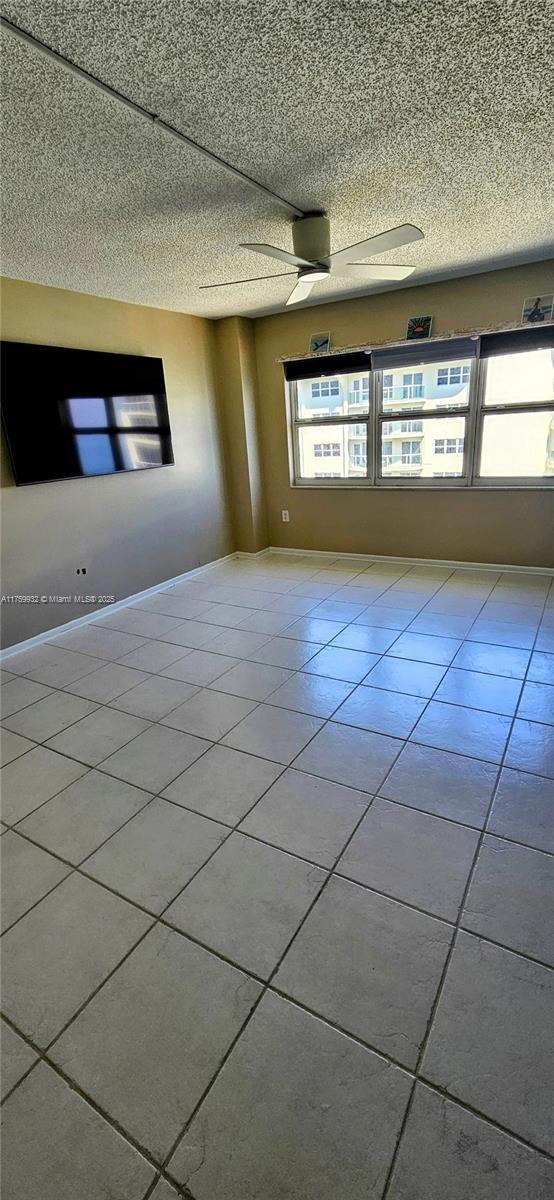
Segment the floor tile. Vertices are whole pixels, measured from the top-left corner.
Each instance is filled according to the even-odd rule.
[[[9,824],[15,823],[81,776],[86,773],[87,768],[82,764],[51,751],[43,747],[38,747],[27,754],[3,767],[0,776],[1,781],[3,818]]]
[[[216,603],[209,607],[204,613],[202,618],[204,622],[222,627],[233,628],[241,625],[243,621],[254,614],[256,610],[253,608],[248,609],[237,605],[222,603]]]
[[[291,672],[281,667],[254,662],[244,661],[235,666],[217,680],[217,691],[256,701],[261,701],[267,698],[283,683],[290,678]]]
[[[389,1193],[390,1200],[510,1200],[526,1197],[535,1200],[548,1200],[554,1189],[554,1168],[550,1161],[460,1106],[419,1083],[402,1139]]]
[[[232,657],[201,650],[193,650],[188,652],[186,656],[169,665],[161,672],[164,677],[181,680],[200,686],[205,686],[210,684],[237,664],[238,660]]]
[[[107,703],[149,677],[145,671],[139,671],[116,662],[105,664],[96,670],[73,683],[65,685],[65,690],[75,695],[100,703]],[[142,652],[135,650],[135,655]]]
[[[506,768],[502,770],[488,825],[489,832],[533,847],[554,854],[554,781],[545,778]]]
[[[317,735],[295,763],[295,767],[303,771],[374,794],[379,788],[402,747],[402,741],[378,734],[336,724],[329,724]]]
[[[67,650],[48,644],[39,647],[28,653],[36,656],[36,664],[25,672],[29,677],[50,687],[60,687],[64,688],[69,684],[81,678],[99,668],[105,663],[102,657]],[[44,658],[39,659],[39,653],[42,649],[44,653]]]
[[[93,623],[98,628],[108,628],[137,635],[146,638],[157,638],[179,626],[181,622],[178,617],[163,614],[159,612],[146,612],[132,607],[128,607],[107,615],[98,622]]]
[[[504,751],[511,726],[511,721],[509,717],[451,704],[441,703],[431,700],[411,736],[414,741],[449,751],[455,751],[461,754],[471,751],[471,755],[493,762],[500,762]]]
[[[297,671],[292,677],[271,695],[271,704],[321,717],[330,717],[352,690],[353,684],[317,675],[309,675]]]
[[[308,617],[304,617],[289,625],[286,631],[287,638],[297,638],[304,642],[313,643],[324,645],[333,640],[344,628],[346,623],[341,621],[332,621]]]
[[[169,785],[163,793],[164,797],[213,819],[234,826],[272,784],[283,769],[280,765],[219,745],[212,748]]]
[[[146,598],[137,603],[134,607],[141,610],[157,613],[162,613],[179,619],[202,619],[203,615],[212,605],[208,602],[191,598],[184,595],[174,594],[174,589],[170,589]]]
[[[507,647],[514,647],[529,650],[533,647],[535,636],[535,628],[531,626],[520,625],[514,623],[489,620],[478,618],[471,629],[470,637],[473,642],[484,642]]]
[[[375,654],[384,654],[396,639],[399,634],[395,631],[391,631],[383,628],[351,624],[333,639],[331,646],[343,648]]]
[[[180,661],[191,652],[187,648],[166,642],[156,641],[147,641],[138,649],[131,652],[118,661],[120,665],[147,672],[160,672],[172,663]]]
[[[0,1035],[1,1061],[0,1079],[1,1089],[0,1101],[4,1099],[7,1095],[32,1066],[38,1062],[38,1056],[26,1042],[16,1034],[6,1022],[2,1021]]]
[[[334,620],[349,622],[362,613],[366,607],[365,603],[360,603],[340,601],[333,598],[333,600],[323,600],[312,612],[314,618]]]
[[[61,691],[55,691],[8,718],[5,722],[7,728],[38,743],[46,741],[95,710],[97,706],[92,702]]]
[[[266,704],[261,704],[224,737],[224,744],[286,765],[292,761],[322,726],[322,721],[316,718]]]
[[[144,1195],[156,1173],[146,1160],[48,1066],[41,1062],[8,1100],[4,1114],[4,1147],[3,1180],[7,1195],[13,1200],[35,1197],[45,1200],[93,1200],[110,1196],[117,1200],[137,1200]]]
[[[195,685],[157,675],[148,677],[138,685],[111,702],[111,706],[120,710],[143,718],[150,721],[157,721],[164,717],[195,694],[198,690]]]
[[[283,849],[328,868],[332,867],[370,801],[366,794],[297,771],[288,769],[273,785],[242,823],[241,830]]]
[[[319,1014],[409,1067],[415,1066],[421,1042],[424,1036],[452,935],[452,928],[444,923],[340,878],[333,877],[319,897],[275,976],[275,986]]]
[[[537,651],[553,654],[554,652],[554,629],[544,627],[540,629],[537,638],[535,647]]]
[[[108,707],[101,707],[49,740],[48,748],[78,760],[90,766],[95,766],[149,727],[147,722],[136,716],[131,716]]]
[[[269,977],[325,880],[326,873],[279,850],[234,832],[167,911],[166,919],[243,968],[263,978]]]
[[[354,624],[368,625],[372,627],[378,627],[401,631],[405,629],[415,617],[417,609],[413,611],[382,605],[373,604],[363,613],[355,619]]]
[[[521,681],[486,673],[476,672],[450,667],[435,694],[434,699],[495,713],[514,716],[521,690]]]
[[[102,770],[109,774],[152,792],[157,793],[165,788],[209,747],[209,742],[185,733],[162,726],[158,725],[149,728],[131,743],[102,762]]]
[[[131,634],[116,631],[91,623],[65,634],[52,638],[51,644],[110,661],[118,659],[136,649],[143,644],[144,638]]]
[[[218,627],[202,621],[192,620],[185,620],[183,623],[162,636],[159,640],[187,648],[200,648],[212,642],[218,634]]]
[[[441,614],[427,611],[418,615],[410,625],[409,631],[419,633],[449,637],[457,639],[464,638],[467,634],[472,624],[472,618],[466,616]]]
[[[188,1179],[198,1200],[245,1200],[246,1196],[280,1200],[287,1196],[311,1200],[377,1200],[381,1196],[409,1094],[409,1078],[399,1069],[386,1066],[384,1060],[271,992],[263,998],[169,1164],[169,1171],[184,1184]]]
[[[529,720],[554,725],[554,686],[535,682],[527,682],[524,686],[518,712],[518,717]],[[24,729],[19,731],[25,733]],[[33,736],[30,732],[28,736]]]
[[[386,780],[379,790],[384,797],[427,812],[480,828],[484,825],[497,774],[497,767],[479,760],[426,747],[408,743],[402,751]]]
[[[12,673],[5,670],[0,670],[0,686],[4,685],[8,682],[17,677],[16,675]]]
[[[19,824],[18,829],[38,843],[72,863],[78,864],[151,800],[151,794],[92,769],[58,794]]]
[[[235,695],[222,694],[218,691],[207,689],[196,690],[195,695],[166,716],[161,723],[176,729],[215,741],[219,739],[231,729],[244,717],[256,707],[255,701],[239,698]]]
[[[21,757],[34,748],[35,743],[26,738],[7,729],[0,730],[0,742],[1,746],[0,761],[4,768],[9,764]]]
[[[507,842],[486,834],[481,846],[475,871],[460,921],[464,928],[519,952],[554,966],[554,857],[537,850]]]
[[[527,650],[470,641],[466,641],[458,652],[453,662],[454,667],[499,675],[503,675],[510,678],[521,679],[525,676],[530,656]]]
[[[176,1191],[165,1179],[161,1178],[152,1194],[151,1200],[180,1200],[179,1195]]]
[[[552,972],[540,965],[462,931],[458,935],[422,1064],[423,1075],[482,1113],[540,1148],[550,1149],[554,1112],[549,1102],[553,1083],[553,1059],[544,1052],[549,1040],[553,983]]]
[[[448,665],[453,659],[461,644],[459,640],[445,637],[435,637],[431,635],[408,632],[404,632],[397,640],[391,648],[389,654],[394,657],[444,665]]]
[[[171,930],[159,927],[151,931],[57,1043],[52,1052],[55,1062],[127,1131],[159,1159],[166,1155],[194,1108],[260,992],[260,986],[247,976]]]
[[[23,677],[14,676],[2,686],[1,697],[1,714],[3,719],[8,717],[52,693],[51,690],[44,685]]]
[[[350,682],[360,682],[370,670],[378,661],[377,655],[336,647],[327,646],[311,659],[304,667],[304,673],[316,674]]]
[[[358,686],[335,713],[332,720],[338,722],[401,738],[407,738],[426,707],[426,701],[413,696],[366,686]]]
[[[2,929],[6,929],[37,902],[69,873],[70,868],[13,832],[8,831],[1,841],[1,913]]]
[[[309,613],[316,606],[317,602],[312,598],[294,596],[287,594],[276,595],[271,602],[271,610],[281,614],[289,614],[293,616],[303,616]],[[267,604],[268,609],[270,604]]]
[[[554,729],[541,723],[525,720],[516,719],[510,739],[506,756],[506,765],[548,777],[554,779]]]
[[[345,851],[336,869],[341,875],[450,921],[456,920],[478,842],[478,832],[431,815],[377,798],[372,805]]]
[[[238,629],[233,629],[218,633],[209,646],[211,652],[238,658],[244,658],[249,656],[270,640],[270,634],[250,632]],[[212,630],[216,627],[211,626]]]
[[[408,694],[425,698],[430,698],[443,677],[445,671],[445,667],[417,661],[391,657],[386,654],[372,669],[366,678],[365,683],[369,686]]]
[[[73,873],[3,935],[2,941],[4,968],[3,1003],[5,1014],[39,1046],[46,1046],[113,969],[150,925],[151,918],[88,879]]]
[[[251,656],[255,662],[268,664],[278,667],[284,667],[296,670],[301,669],[307,661],[319,652],[320,644],[303,642],[298,639],[293,639],[282,636],[273,638]]]
[[[87,873],[129,899],[159,914],[215,850],[229,831],[226,827],[195,813],[161,799],[156,799],[139,813],[87,860],[86,869]]]
[[[240,622],[240,629],[252,632],[273,635],[286,631],[287,627],[296,619],[294,614],[286,613],[280,613],[262,610],[257,610]]]
[[[531,657],[528,673],[528,679],[532,681],[537,682],[554,685],[554,654],[550,654],[538,651],[534,652]]]

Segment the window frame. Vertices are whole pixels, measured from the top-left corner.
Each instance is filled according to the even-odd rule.
[[[358,488],[451,490],[456,488],[516,490],[542,490],[554,487],[554,476],[480,476],[479,471],[485,416],[497,414],[534,412],[554,408],[551,401],[498,404],[485,404],[486,379],[488,356],[479,354],[479,346],[476,356],[470,361],[468,399],[467,405],[449,405],[441,400],[433,410],[425,412],[420,408],[383,409],[383,378],[392,372],[390,368],[376,369],[368,366],[369,383],[367,416],[358,413],[312,418],[299,418],[297,380],[291,379],[286,383],[289,449],[290,481],[292,488]],[[458,416],[465,418],[465,429],[462,473],[458,476],[390,476],[382,474],[381,449],[383,441],[389,441],[392,435],[383,432],[383,427],[398,422],[420,422],[424,429],[426,420],[441,420]],[[365,475],[330,479],[304,478],[300,475],[300,440],[297,432],[302,426],[363,426],[366,432],[367,464]],[[420,357],[418,363],[406,364],[406,371],[415,369],[422,361]],[[448,343],[444,344],[443,362],[448,362]],[[338,369],[337,374],[352,374],[352,368]],[[462,355],[452,356],[452,362],[459,361]],[[442,457],[446,463],[449,457],[445,452]],[[408,431],[404,439],[412,440]]]

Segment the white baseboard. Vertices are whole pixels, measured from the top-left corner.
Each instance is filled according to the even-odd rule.
[[[0,651],[0,662],[5,662],[14,655],[50,641],[55,637],[99,620],[104,615],[108,612],[115,612],[129,605],[165,590],[170,587],[186,580],[190,580],[213,568],[238,557],[252,557],[242,553],[234,552],[218,559],[159,583],[134,594],[128,596],[114,603],[92,611],[65,623],[55,626],[21,642],[12,645]]]
[[[451,567],[457,569],[472,569],[476,570],[539,574],[554,578],[554,568],[535,566],[521,566],[512,564],[490,563],[429,558],[411,557],[396,555],[387,555],[338,552],[331,550],[326,551],[269,546],[266,551],[260,552],[259,557],[270,553],[295,556],[326,557],[332,556],[337,559],[342,559],[371,562],[376,561],[405,563],[407,565],[427,565]]]

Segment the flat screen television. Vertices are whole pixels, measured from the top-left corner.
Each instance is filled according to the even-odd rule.
[[[2,420],[17,486],[161,467],[174,462],[162,360],[157,358],[115,354],[3,341],[0,350]]]

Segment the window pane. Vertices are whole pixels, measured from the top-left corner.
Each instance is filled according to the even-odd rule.
[[[347,415],[366,414],[369,407],[369,372],[359,371],[324,379],[306,379],[297,381],[297,412],[300,419]]]
[[[482,477],[535,477],[554,476],[554,409],[534,412],[498,414],[491,414],[484,417],[480,472]]]
[[[162,449],[159,435],[155,434],[136,433],[134,434],[118,435],[118,442],[124,463],[125,469],[138,469],[162,465]]]
[[[454,362],[423,364],[407,371],[403,367],[383,374],[383,410],[403,409],[427,411],[446,406],[466,406],[469,401],[469,387],[471,371],[471,360],[459,360]]]
[[[137,395],[135,396],[114,396],[113,401],[116,424],[121,427],[128,427],[140,425],[155,426],[159,425],[155,399],[153,395]]]
[[[80,463],[82,474],[87,476],[110,473],[115,471],[115,463],[109,435],[105,434],[76,434],[75,441]]]
[[[466,416],[440,418],[428,417],[417,422],[418,430],[413,432],[411,438],[405,438],[405,421],[382,422],[382,428],[387,436],[382,440],[381,461],[381,471],[384,478],[419,478],[460,477],[463,473],[463,463]]]
[[[106,427],[108,423],[106,409],[106,404],[104,398],[86,397],[72,397],[67,400],[70,422],[74,428],[83,428]]]
[[[311,425],[298,428],[299,478],[350,478],[365,477],[367,473],[367,442],[365,426],[363,428],[363,436],[354,431],[360,428],[356,425],[345,424],[329,426]]]
[[[541,402],[552,403],[554,399],[554,350],[544,349],[494,357],[487,360],[485,396],[485,405],[529,403]]]

